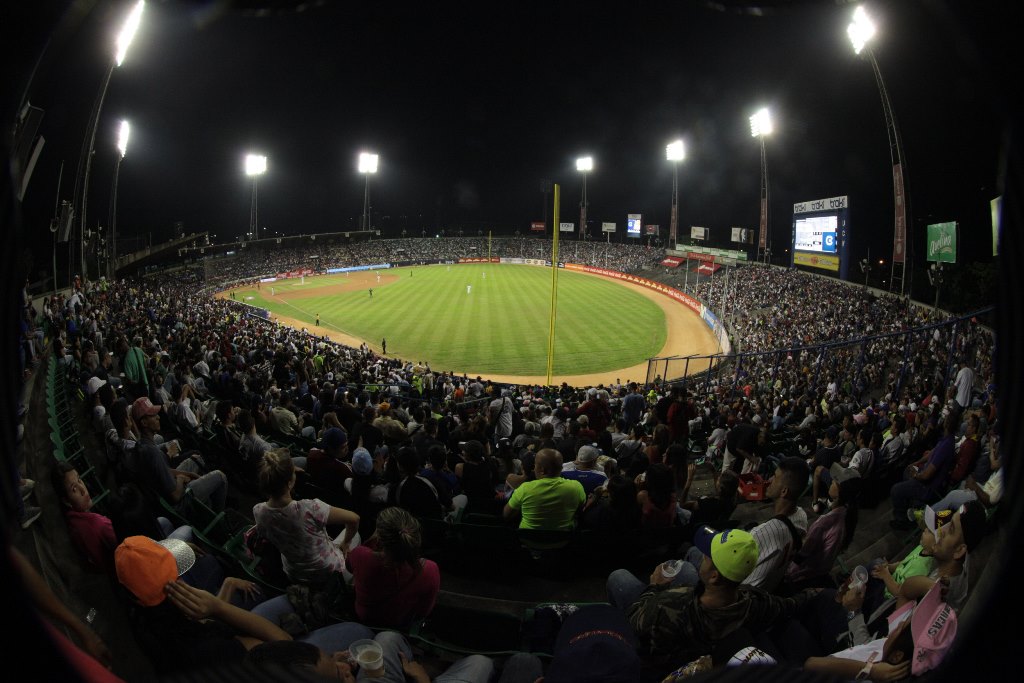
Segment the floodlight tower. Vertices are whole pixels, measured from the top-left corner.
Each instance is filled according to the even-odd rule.
[[[378,169],[379,155],[372,153],[363,152],[359,154],[358,161],[358,171],[365,176],[364,201],[361,230],[370,230],[369,201],[369,189],[370,175],[376,173]]]
[[[587,173],[593,170],[593,158],[589,156],[585,157],[581,157],[576,160],[576,169],[581,172],[583,177],[580,219],[580,226],[579,237],[586,240],[587,234],[586,226],[587,206],[587,192],[586,185]]]
[[[854,10],[853,19],[846,30],[856,54],[865,54],[871,65],[881,97],[889,142],[893,176],[894,208],[894,236],[893,259],[889,290],[893,291],[895,281],[898,277],[900,283],[900,294],[904,294],[904,285],[906,248],[906,228],[910,220],[908,214],[905,190],[905,160],[898,126],[879,66],[870,45],[876,33],[876,26],[861,5]]]
[[[769,184],[764,137],[773,132],[773,125],[770,113],[767,108],[762,108],[750,117],[751,136],[759,138],[761,157],[760,217],[759,230],[759,241],[758,246],[767,264],[769,251]]]
[[[246,175],[252,177],[252,194],[250,216],[250,229],[249,234],[254,241],[259,239],[258,214],[258,205],[257,182],[258,177],[266,172],[267,168],[267,157],[263,155],[252,154],[248,154],[245,159],[245,171]]]
[[[678,171],[679,161],[685,159],[685,148],[682,140],[677,140],[667,145],[666,150],[666,159],[673,162],[673,179],[670,224],[670,242],[675,249],[677,239],[678,213]]]
[[[80,202],[79,234],[80,238],[80,268],[82,275],[86,277],[85,238],[87,227],[87,210],[89,181],[98,125],[105,97],[114,69],[122,64],[141,22],[141,16],[145,5],[144,0],[139,0],[133,7],[125,21],[116,41],[116,50],[97,97],[88,125],[88,135],[83,141],[83,147],[76,178],[75,203]]]
[[[112,278],[116,272],[117,246],[117,232],[116,228],[118,184],[120,165],[126,153],[130,132],[130,128],[128,120],[122,120],[119,129],[117,148],[119,152],[115,167],[111,204],[110,233],[111,242],[110,261],[108,265],[108,277]]]

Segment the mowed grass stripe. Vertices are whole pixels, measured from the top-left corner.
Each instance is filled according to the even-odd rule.
[[[251,290],[239,291],[239,298],[254,297],[247,302],[312,325],[315,313],[320,313],[322,324],[379,345],[381,337],[387,337],[389,355],[430,362],[436,370],[456,369],[474,373],[537,374],[545,373],[549,320],[551,269],[515,265],[477,264],[469,265],[416,267],[411,278],[407,269],[389,271],[399,280],[382,287],[365,275],[307,278],[305,285],[289,284],[276,287],[278,293],[307,291],[330,284],[359,282],[360,290],[294,300],[291,305],[261,291]],[[667,332],[663,312],[654,302],[612,281],[563,270],[559,272],[558,319],[556,329],[556,373],[567,374],[608,371],[640,363],[662,348]],[[366,290],[373,281],[374,293],[372,301]],[[466,284],[472,285],[472,293],[466,294]]]

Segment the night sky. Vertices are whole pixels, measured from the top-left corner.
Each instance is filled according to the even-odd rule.
[[[218,3],[149,2],[128,59],[113,73],[97,137],[89,202],[89,225],[107,224],[118,120],[129,118],[133,135],[120,170],[118,232],[168,239],[177,220],[189,231],[209,230],[222,243],[248,230],[251,182],[242,171],[246,152],[267,154],[269,169],[259,182],[260,229],[287,234],[356,229],[362,209],[364,183],[355,162],[362,149],[381,154],[380,172],[370,180],[375,225],[387,236],[448,229],[522,231],[544,216],[543,180],[562,184],[562,221],[578,221],[581,182],[574,159],[592,154],[596,167],[587,180],[592,232],[604,221],[618,222],[622,240],[628,212],[668,231],[672,176],[664,145],[680,136],[688,156],[679,166],[680,236],[692,225],[711,228],[713,246],[728,246],[729,226],[757,227],[760,146],[750,135],[748,117],[762,105],[772,109],[776,130],[766,141],[772,200],[771,225],[776,253],[788,244],[793,202],[849,195],[854,257],[890,258],[892,247],[892,189],[888,142],[878,90],[868,60],[854,55],[846,35],[853,2],[766,2],[760,16],[743,3],[675,2],[633,3],[328,3],[297,12],[286,1],[264,16]],[[1003,133],[993,80],[981,69],[961,17],[936,4],[903,1],[866,4],[881,29],[874,48],[903,134],[914,233],[910,253],[923,259],[925,223],[954,220],[962,224],[961,256],[984,260],[991,251],[988,201],[997,195]],[[47,141],[23,205],[38,272],[49,263],[49,231],[61,161],[65,163],[61,198],[70,199],[87,120],[112,50],[109,46],[131,2],[46,3],[21,9],[29,28],[16,44],[21,85],[39,54],[44,54],[27,99],[47,111],[40,132]]]

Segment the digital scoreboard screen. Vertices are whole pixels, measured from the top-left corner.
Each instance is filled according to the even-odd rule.
[[[837,253],[838,216],[833,214],[796,219],[795,224],[794,249],[800,251],[833,254]]]

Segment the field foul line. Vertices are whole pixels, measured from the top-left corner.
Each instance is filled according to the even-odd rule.
[[[308,311],[299,307],[284,299],[278,299],[279,302],[291,307],[307,315],[315,318],[316,316]],[[337,331],[355,338],[362,338],[332,324],[329,327]],[[328,322],[326,318],[321,318],[321,323]]]

